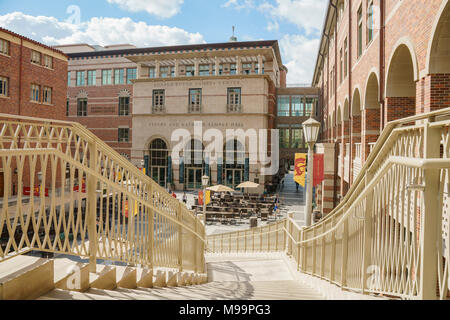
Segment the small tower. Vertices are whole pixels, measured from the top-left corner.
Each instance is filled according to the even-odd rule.
[[[234,34],[235,30],[235,26],[232,26],[232,35],[229,40],[229,42],[237,42],[237,36],[236,38]]]

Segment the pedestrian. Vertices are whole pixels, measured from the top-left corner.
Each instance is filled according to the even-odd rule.
[[[184,204],[187,204],[187,197],[186,192],[184,192],[182,202],[183,200]]]
[[[176,199],[177,197],[175,193],[176,192],[172,192],[172,197]]]
[[[295,181],[296,186],[296,190],[297,192],[299,188],[299,184],[296,182]]]

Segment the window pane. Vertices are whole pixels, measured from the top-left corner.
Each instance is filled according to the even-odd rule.
[[[293,96],[292,99],[292,116],[297,116],[295,117],[302,116],[303,116],[304,112],[303,104],[302,101],[302,97],[298,96]]]
[[[115,69],[114,72],[114,84],[118,85],[119,84],[124,84],[124,69]]]
[[[278,116],[289,116],[289,97],[279,97],[278,100]]]
[[[102,70],[102,85],[111,85],[112,83],[112,70]]]

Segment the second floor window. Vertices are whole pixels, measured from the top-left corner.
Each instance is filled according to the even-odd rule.
[[[5,55],[10,55],[10,45],[9,41],[2,39],[0,39],[0,53],[4,54]]]
[[[102,85],[111,85],[112,83],[112,70],[102,70]]]
[[[278,116],[289,116],[290,110],[290,100],[289,96],[285,96],[287,97],[278,97]]]
[[[255,73],[258,74],[259,74],[259,63],[256,63],[255,66]],[[264,74],[264,63],[262,63],[262,67],[261,74]]]
[[[51,69],[53,68],[53,58],[51,56],[45,55],[44,56],[44,66]]]
[[[128,116],[129,114],[129,106],[130,98],[128,97],[120,97],[119,100],[119,116]]]
[[[129,142],[129,128],[119,128],[118,131],[118,141],[121,142]]]
[[[156,71],[155,67],[149,67],[149,78],[156,78]]]
[[[67,86],[69,87],[71,84],[71,73],[69,70],[68,75]]]
[[[37,51],[33,50],[32,49],[31,56],[31,63],[41,65],[41,53]]]
[[[66,116],[69,116],[70,106],[70,100],[71,99],[67,98],[66,103]]]
[[[367,13],[367,41],[368,45],[372,40],[373,38],[374,24],[374,15],[373,4],[373,0],[368,0]]]
[[[96,85],[96,72],[95,70],[91,70],[89,71],[88,72],[88,86],[92,86]]]
[[[131,69],[127,69],[127,84],[132,84],[132,82],[131,81],[137,78],[137,69],[135,68],[129,68]]]
[[[47,104],[51,104],[52,102],[52,88],[48,87],[44,87],[43,92],[43,102]]]
[[[164,108],[165,100],[165,90],[153,90],[153,106],[154,110],[159,111],[160,111]]]
[[[114,72],[114,83],[115,85],[124,84],[124,69],[115,69]]]
[[[8,97],[8,87],[9,79],[5,77],[0,77],[0,96]]]
[[[362,54],[362,44],[363,38],[362,40],[363,34],[363,30],[362,11],[362,6],[360,6],[359,10],[358,8],[357,16],[358,30],[357,39],[358,43],[357,45],[358,55],[358,59]]]
[[[303,108],[302,97],[298,96],[294,96],[292,97],[291,116],[293,116],[298,117],[303,116]]]
[[[194,65],[189,65],[187,66],[186,67],[186,76],[194,76],[195,74],[195,69]]]
[[[77,86],[85,86],[85,71],[78,71],[77,74]]]
[[[210,75],[209,66],[210,65],[200,65],[199,68],[199,75],[202,76],[208,76]]]
[[[87,115],[87,98],[79,98],[77,101],[77,116],[82,117],[88,116]]]
[[[245,74],[251,74],[252,70],[252,64],[250,63],[244,63],[242,66],[242,73]]]
[[[347,38],[345,38],[344,43],[344,78],[347,77],[348,69],[348,47]]]
[[[241,88],[228,88],[228,105],[240,105],[241,103]]]
[[[202,89],[190,89],[189,92],[189,103],[190,111],[197,111],[197,112],[201,110],[202,98]]]
[[[342,83],[343,79],[343,51],[341,47],[340,52],[340,64],[339,69],[340,67],[339,78],[339,83]]]
[[[163,67],[160,67],[160,76],[161,78],[165,78],[169,77],[169,67],[167,66]]]
[[[230,73],[231,75],[235,75],[237,71],[236,66],[236,64],[234,63],[230,65]]]
[[[33,84],[31,86],[31,101],[38,102],[40,101],[40,89],[39,85]]]

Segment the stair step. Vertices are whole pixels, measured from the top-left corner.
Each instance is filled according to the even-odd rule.
[[[59,289],[83,292],[89,289],[89,264],[80,262],[74,261],[68,258],[57,258],[53,259],[54,263],[54,277],[55,287]]]
[[[37,300],[118,300],[114,298],[113,298],[103,295],[98,295],[88,292],[90,291],[84,292],[68,291],[60,289],[55,289],[38,298]]]
[[[115,266],[116,270],[117,283],[117,287],[123,288],[127,288],[132,289],[137,288],[137,275],[136,268],[119,266]]]
[[[21,255],[0,263],[0,300],[25,300],[34,299],[54,289],[54,280],[53,276],[54,272],[54,264],[53,260],[36,257]]]
[[[145,268],[138,268],[137,271],[137,287],[148,288],[152,288],[153,286],[153,270]]]
[[[94,288],[108,290],[112,290],[117,287],[116,274],[116,267],[101,265],[97,265],[96,273],[90,273],[90,288]]]

